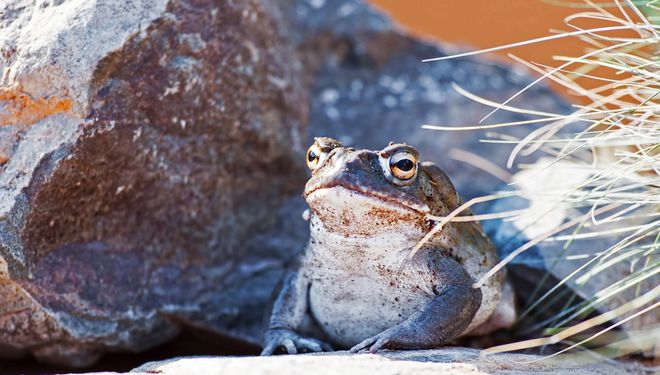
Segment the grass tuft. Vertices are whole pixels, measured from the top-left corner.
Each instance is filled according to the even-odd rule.
[[[495,132],[508,127],[530,127],[523,139],[496,133],[483,141],[513,147],[506,167],[522,171],[515,175],[477,156],[464,151],[452,151],[456,158],[479,166],[507,182],[512,189],[470,200],[446,217],[429,217],[437,223],[411,253],[410,257],[430,238],[451,221],[502,219],[526,224],[520,230],[533,234],[529,241],[515,250],[476,283],[481,285],[517,256],[540,243],[559,243],[556,261],[580,262],[577,267],[549,291],[535,298],[521,315],[530,316],[562,296],[556,296],[561,286],[569,283],[573,289],[584,288],[585,301],[577,304],[568,303],[552,319],[536,322],[545,329],[546,336],[487,349],[487,353],[517,350],[558,344],[564,346],[549,357],[577,349],[612,357],[621,357],[637,353],[658,354],[660,349],[659,285],[660,259],[660,81],[660,0],[635,1],[615,0],[605,3],[552,0],[555,4],[573,7],[577,12],[564,20],[567,30],[545,37],[482,50],[423,60],[429,62],[469,56],[562,38],[572,38],[586,46],[581,56],[555,56],[555,67],[523,60],[510,53],[510,58],[539,74],[538,78],[500,104],[477,96],[456,85],[454,89],[461,94],[492,109],[479,123],[457,127],[440,124],[425,124],[423,128],[441,131],[491,130]],[[566,88],[570,94],[586,98],[587,105],[574,105],[571,114],[550,113],[513,105],[514,99],[543,80],[550,80]],[[459,216],[463,211],[476,204],[514,196],[526,197],[532,202],[528,208],[483,215]],[[528,115],[530,120],[502,123],[483,124],[498,110]],[[609,274],[610,284],[600,290],[589,290],[586,285]],[[581,254],[567,255],[563,252],[579,243],[585,247],[604,246]],[[520,163],[520,156],[536,155],[538,162],[531,164]],[[578,25],[584,20],[599,23],[598,27],[583,28]],[[534,183],[557,174],[561,177],[548,184]],[[623,325],[627,334],[611,334]],[[544,227],[543,231],[531,231],[536,227]],[[623,269],[628,272],[613,275]]]

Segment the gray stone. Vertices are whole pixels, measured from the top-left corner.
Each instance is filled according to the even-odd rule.
[[[350,355],[345,352],[289,356],[261,357],[212,357],[180,358],[159,362],[148,363],[132,371],[131,374],[159,373],[165,375],[183,375],[192,374],[217,375],[285,374],[364,374],[468,374],[565,374],[569,375],[624,374],[643,374],[643,369],[639,366],[628,366],[614,362],[608,363],[592,357],[573,357],[556,360],[552,359],[537,361],[543,357],[520,354],[509,354],[481,355],[478,350],[457,347],[423,351],[384,352],[378,355],[366,354]]]

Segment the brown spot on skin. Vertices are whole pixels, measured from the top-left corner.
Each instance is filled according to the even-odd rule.
[[[0,102],[3,102],[4,109],[0,114],[0,126],[13,125],[31,125],[48,116],[59,113],[71,112],[73,101],[69,98],[50,97],[34,99],[27,94],[14,89],[0,89]],[[3,164],[1,160],[0,164]]]
[[[378,264],[377,267],[378,274],[385,279],[390,279],[390,285],[391,287],[395,287],[397,285],[396,281],[397,281],[395,277],[397,273],[398,272],[381,264]]]

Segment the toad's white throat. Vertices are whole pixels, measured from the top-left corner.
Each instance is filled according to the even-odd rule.
[[[318,219],[318,223],[312,223],[312,233],[316,229],[326,231],[349,238],[359,238],[372,237],[386,234],[390,236],[403,237],[409,240],[418,239],[423,236],[425,215],[403,204],[373,196],[368,195],[340,186],[315,190],[306,197],[314,216]],[[318,224],[320,228],[314,228]]]

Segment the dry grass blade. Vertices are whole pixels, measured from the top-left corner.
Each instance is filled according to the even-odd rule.
[[[493,347],[484,350],[484,354],[491,354],[508,351],[524,349],[532,347],[554,344],[558,343],[570,337],[594,327],[596,327],[634,310],[638,309],[652,302],[660,296],[660,285],[649,292],[615,309],[599,315],[595,317],[582,322],[574,326],[566,328],[560,332],[549,337],[536,339]]]

